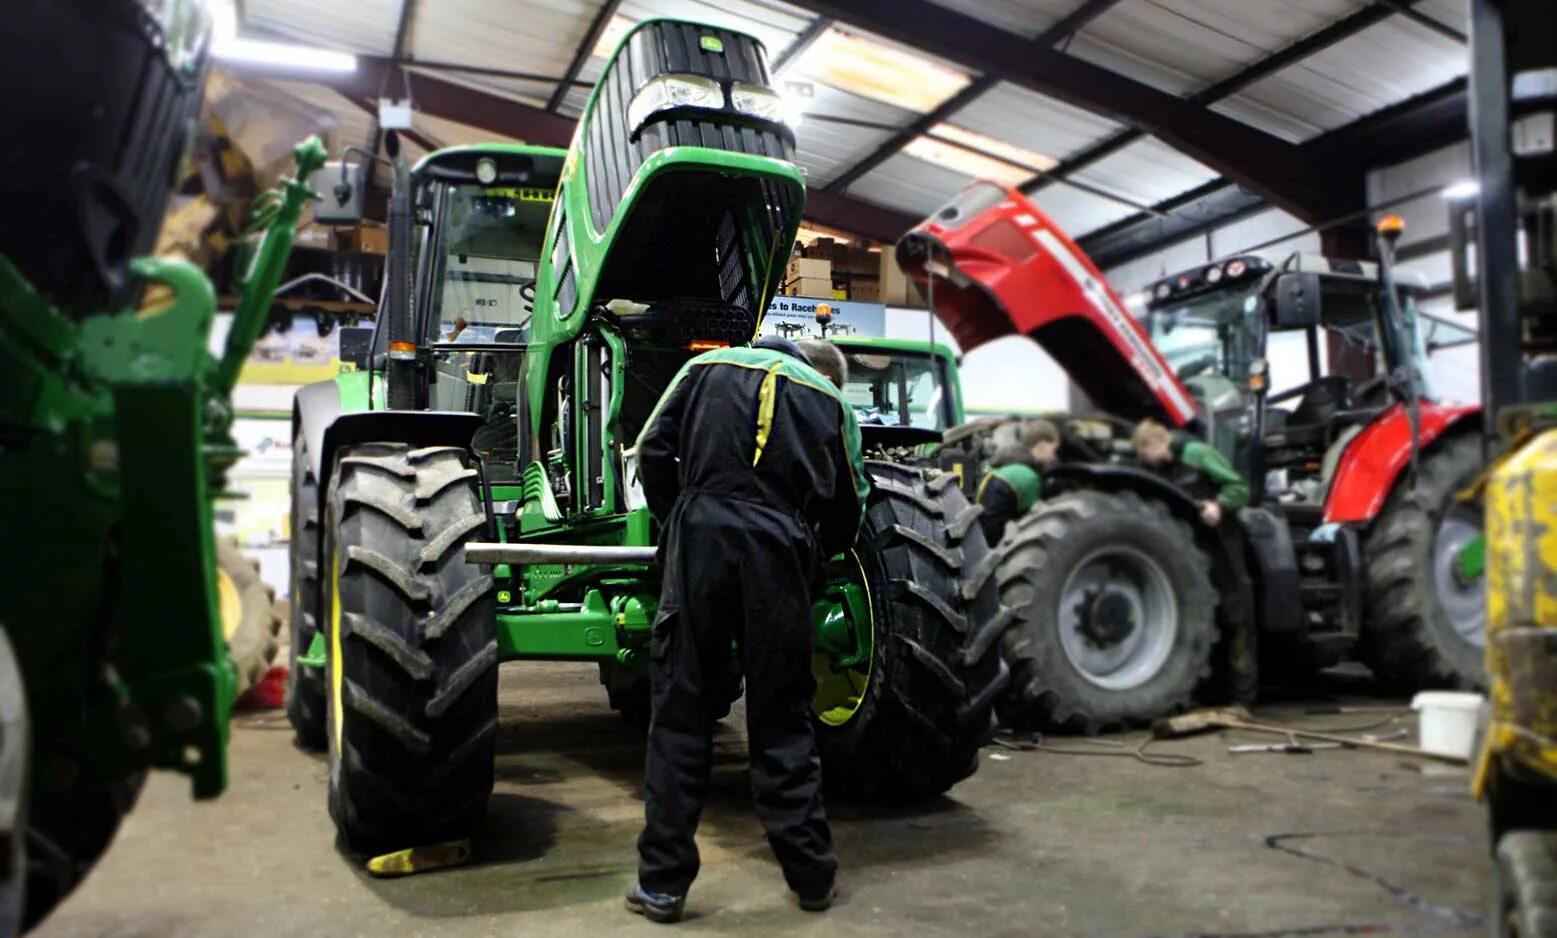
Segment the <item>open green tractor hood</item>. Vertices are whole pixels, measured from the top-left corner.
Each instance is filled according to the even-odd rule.
[[[651,20],[640,23],[622,42],[592,94],[576,133],[547,233],[545,262],[537,287],[534,341],[545,346],[567,341],[579,334],[591,312],[604,309],[625,337],[696,348],[749,342],[779,282],[802,214],[805,180],[793,163],[794,133],[783,124],[762,45],[751,36],[680,21]],[[544,369],[530,370],[531,424],[538,433],[550,380]]]

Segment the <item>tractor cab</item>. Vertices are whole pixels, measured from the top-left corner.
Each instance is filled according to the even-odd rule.
[[[1426,349],[1475,340],[1471,332],[1444,320],[1427,320],[1416,310],[1416,286],[1396,284],[1399,320],[1386,301],[1376,265],[1295,254],[1279,262],[1260,256],[1240,256],[1166,277],[1150,287],[1146,321],[1149,338],[1196,400],[1210,440],[1259,487],[1268,483],[1273,496],[1301,502],[1320,502],[1346,444],[1394,402],[1408,399],[1433,400],[1426,367]],[[1282,340],[1282,335],[1302,336],[1302,346]]]
[[[415,329],[432,375],[425,404],[432,410],[472,412],[482,418],[472,446],[486,458],[490,477],[498,482],[516,477],[519,457],[518,406],[524,351],[530,339],[538,276],[546,230],[565,158],[565,151],[538,147],[485,145],[439,151],[426,157],[412,172],[421,231],[414,297]]]

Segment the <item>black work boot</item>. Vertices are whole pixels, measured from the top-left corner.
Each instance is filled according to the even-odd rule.
[[[829,883],[825,888],[814,892],[810,891],[797,891],[796,894],[799,908],[807,912],[823,912],[831,908],[837,897],[837,891],[834,884]]]
[[[683,916],[686,897],[652,892],[646,890],[636,882],[625,898],[625,906],[629,911],[643,916],[653,922],[665,924],[679,922]]]

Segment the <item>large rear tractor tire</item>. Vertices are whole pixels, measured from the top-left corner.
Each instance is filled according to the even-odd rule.
[[[317,479],[307,449],[306,439],[300,431],[294,435],[291,489],[290,541],[289,550],[290,567],[288,680],[286,695],[286,711],[298,745],[306,750],[323,751],[327,746],[325,727],[324,668],[303,666],[298,661],[309,649],[318,630],[318,618],[321,613],[319,577],[320,526]]]
[[[1016,727],[1091,734],[1112,728],[1138,725],[1190,706],[1195,688],[1211,674],[1211,656],[1218,632],[1211,562],[1186,523],[1173,517],[1162,504],[1127,493],[1077,491],[1046,501],[1010,525],[998,549],[1001,556],[997,572],[1000,602],[1015,611],[1016,623],[1006,634],[1004,652],[1013,674],[1010,690],[1000,703],[1006,721]]]
[[[1546,830],[1515,830],[1504,834],[1497,843],[1493,863],[1493,892],[1488,934],[1494,938],[1557,938],[1557,832]]]
[[[367,444],[349,449],[338,459],[330,487],[325,531],[328,580],[322,583],[327,632],[327,721],[329,749],[329,809],[347,847],[370,854],[469,837],[482,822],[493,783],[494,738],[496,733],[498,655],[492,577],[464,559],[462,544],[484,533],[486,515],[464,450],[447,446],[413,450],[398,444]]]
[[[874,483],[858,540],[848,555],[829,564],[828,596],[853,596],[853,600],[821,601],[819,608],[850,609],[853,633],[865,639],[853,666],[824,647],[830,629],[823,625],[813,665],[819,688],[813,702],[814,724],[828,789],[844,796],[882,802],[902,802],[940,794],[977,770],[978,751],[995,729],[993,706],[1009,675],[1000,654],[1001,633],[1011,618],[1000,610],[992,576],[993,560],[976,520],[979,510],[969,504],[949,473],[930,481],[920,469],[872,461],[866,465]]]
[[[260,577],[258,563],[246,557],[233,541],[222,539],[217,542],[218,590],[220,610],[229,659],[233,662],[237,677],[237,690],[241,694],[263,678],[269,670],[279,648],[278,636],[282,622],[275,610],[273,591]]]
[[[1482,534],[1481,507],[1459,503],[1455,495],[1473,482],[1483,467],[1480,440],[1474,433],[1452,437],[1422,456],[1415,490],[1403,474],[1380,515],[1364,537],[1363,550],[1367,579],[1367,615],[1361,638],[1361,658],[1389,688],[1404,694],[1427,688],[1477,688],[1486,686],[1483,659],[1486,617],[1484,577],[1476,570],[1468,576],[1460,564],[1462,551],[1475,546]]]
[[[86,788],[67,797],[45,800],[34,797],[29,807],[26,839],[27,877],[22,931],[26,932],[39,923],[79,886],[109,847],[117,833],[123,818],[134,807],[144,785],[146,773],[141,771],[111,783]]]

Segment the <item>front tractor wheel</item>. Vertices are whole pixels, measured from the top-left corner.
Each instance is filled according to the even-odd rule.
[[[874,484],[855,549],[828,564],[824,595],[813,608],[818,629],[812,671],[817,680],[812,717],[828,789],[845,796],[895,803],[939,794],[976,771],[978,750],[994,728],[993,705],[1008,676],[1000,651],[1000,635],[1009,620],[995,596],[991,556],[976,521],[978,510],[970,505],[950,474],[930,481],[916,468],[875,462],[866,464]]]
[[[475,476],[463,450],[451,447],[412,449],[400,444],[370,444],[350,449],[339,458],[329,491],[322,607],[326,613],[327,662],[326,689],[330,812],[348,847],[362,853],[375,853],[469,837],[482,820],[493,783],[493,743],[497,726],[497,653],[493,579],[463,558],[462,544],[481,534],[486,522]]]
[[[1461,434],[1422,455],[1415,487],[1410,484],[1408,469],[1364,539],[1368,614],[1361,639],[1362,658],[1384,683],[1405,694],[1432,687],[1480,688],[1486,685],[1483,658],[1486,618],[1481,507],[1459,502],[1457,493],[1473,483],[1483,466],[1480,441],[1476,434]]]
[[[1216,604],[1210,561],[1187,524],[1171,516],[1164,505],[1129,494],[1079,491],[1046,501],[1011,526],[1000,546],[1000,602],[1016,611],[1017,624],[1006,634],[1005,654],[1013,672],[1012,687],[1001,704],[1009,723],[1019,726],[1091,734],[1107,728],[1137,725],[1189,706],[1196,686],[1210,674],[1212,648],[1217,637]]]

